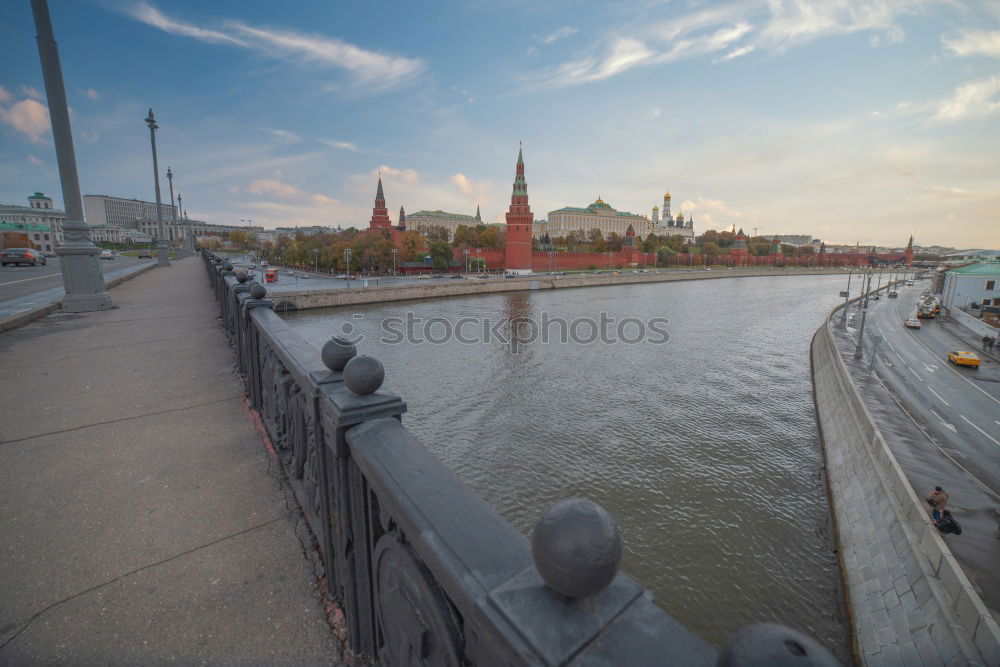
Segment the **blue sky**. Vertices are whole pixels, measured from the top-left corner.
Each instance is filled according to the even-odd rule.
[[[696,230],[740,227],[765,233],[810,233],[831,242],[902,245],[912,231],[918,244],[1000,248],[1000,5],[995,2],[744,0],[729,2],[670,1],[361,3],[300,0],[287,4],[213,1],[49,0],[71,108],[83,192],[153,199],[146,111],[152,106],[161,126],[157,136],[161,169],[170,166],[191,216],[223,224],[248,219],[266,227],[315,224],[368,225],[377,172],[382,172],[389,210],[447,209],[501,221],[509,199],[518,142],[523,140],[529,193],[536,219],[561,206],[584,206],[600,196],[617,209],[647,214],[669,188],[675,210],[694,213]],[[0,202],[18,203],[38,189],[61,200],[29,0],[0,3],[0,32],[5,54],[0,67]]]

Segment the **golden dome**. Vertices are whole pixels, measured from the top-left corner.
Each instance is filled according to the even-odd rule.
[[[671,196],[669,192],[668,192],[664,194],[664,199],[668,200],[671,199]]]
[[[658,212],[659,208],[659,207],[655,205],[654,204],[653,210],[657,210]]]

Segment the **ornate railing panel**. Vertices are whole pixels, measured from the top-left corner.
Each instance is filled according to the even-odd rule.
[[[806,635],[775,625],[750,626],[736,635],[721,654],[652,603],[652,596],[619,569],[622,541],[612,517],[596,504],[579,498],[558,502],[541,517],[529,542],[460,480],[401,424],[406,405],[399,397],[381,390],[384,372],[377,359],[357,355],[354,346],[331,337],[319,354],[274,313],[264,286],[250,281],[224,259],[205,251],[203,257],[252,407],[258,412],[321,550],[329,595],[344,607],[349,648],[383,665],[711,665],[839,665],[828,651]]]

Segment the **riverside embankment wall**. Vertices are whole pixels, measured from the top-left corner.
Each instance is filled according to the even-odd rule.
[[[828,319],[815,334],[811,348],[811,363],[817,415],[822,440],[842,572],[845,580],[857,657],[864,665],[959,664],[1000,665],[1000,630],[940,535],[929,521],[925,504],[913,490],[858,393],[837,348]]]
[[[802,269],[772,270],[699,270],[641,274],[569,276],[528,276],[524,278],[484,280],[473,279],[454,281],[448,279],[388,286],[289,291],[275,291],[268,296],[278,305],[279,312],[282,305],[298,310],[374,303],[403,301],[475,294],[484,294],[531,290],[554,289],[645,283],[744,277],[803,275],[835,275],[835,271]]]

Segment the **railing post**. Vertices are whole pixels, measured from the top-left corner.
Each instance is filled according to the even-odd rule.
[[[387,417],[400,419],[407,407],[399,396],[379,390],[384,380],[384,370],[379,360],[366,356],[347,356],[350,351],[340,352],[346,359],[343,367],[343,384],[332,384],[321,387],[321,406],[326,464],[328,521],[327,570],[331,593],[342,599],[348,628],[348,641],[351,649],[365,655],[375,655],[376,635],[371,559],[374,544],[378,537],[380,517],[372,516],[372,506],[367,484],[362,473],[351,460],[345,433],[349,428],[369,420]]]

